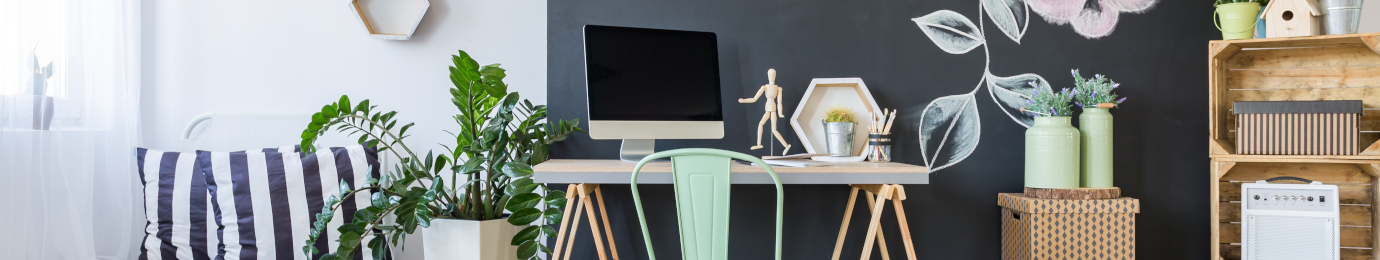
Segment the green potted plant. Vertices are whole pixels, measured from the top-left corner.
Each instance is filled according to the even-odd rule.
[[[831,106],[826,110],[823,122],[826,136],[826,144],[827,152],[833,156],[853,156],[854,135],[856,124],[856,114],[851,108],[844,106]]]
[[[368,99],[352,105],[347,95],[316,113],[302,135],[301,149],[310,152],[318,136],[333,130],[359,136],[359,142],[399,158],[399,162],[379,180],[370,179],[354,189],[342,182],[340,198],[330,197],[321,214],[317,215],[304,254],[314,255],[318,250],[312,246],[317,239],[338,239],[340,247],[320,259],[346,258],[362,245],[370,247],[381,258],[388,240],[396,246],[419,227],[424,228],[426,259],[538,259],[537,252],[551,252],[539,240],[542,234],[555,236],[553,225],[560,221],[565,200],[565,193],[533,182],[531,166],[547,160],[550,144],[563,140],[575,132],[583,132],[576,121],[546,122],[546,106],[520,100],[518,92],[508,92],[504,82],[505,72],[497,63],[481,67],[464,51],[452,56],[450,97],[459,112],[450,119],[460,126],[452,133],[455,144],[442,145],[448,150],[440,155],[414,153],[404,141],[413,122],[397,127],[396,111],[377,111]],[[339,239],[319,237],[343,201],[363,190],[372,190],[371,206],[358,210],[352,221],[341,226]],[[495,241],[516,246],[498,246],[482,243]]]
[[[1075,80],[1074,97],[1074,104],[1083,110],[1079,117],[1079,130],[1081,134],[1081,149],[1080,186],[1087,188],[1112,188],[1113,164],[1113,118],[1108,110],[1125,101],[1124,97],[1119,97],[1112,91],[1121,85],[1098,73],[1092,78],[1082,78],[1077,68],[1071,72]]]
[[[1025,186],[1036,188],[1077,188],[1079,184],[1079,131],[1071,125],[1071,101],[1074,95],[1072,90],[1065,88],[1058,92],[1039,90],[1051,88],[1044,86],[1037,86],[1033,98],[1028,101],[1028,107],[1021,109],[1027,113],[1031,113],[1035,118],[1034,124],[1025,132]]]
[[[1246,39],[1253,39],[1255,32],[1259,13],[1262,9],[1264,0],[1215,0],[1214,5],[1216,9],[1214,12],[1214,24],[1223,34],[1223,40]]]

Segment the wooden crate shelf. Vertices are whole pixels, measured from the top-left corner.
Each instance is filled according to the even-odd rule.
[[[1212,220],[1211,226],[1212,254],[1217,259],[1240,260],[1240,236],[1241,184],[1283,176],[1300,177],[1338,186],[1340,206],[1342,259],[1380,259],[1380,251],[1372,250],[1376,241],[1380,241],[1380,233],[1374,230],[1375,223],[1380,223],[1374,202],[1380,200],[1376,195],[1380,193],[1380,160],[1353,160],[1289,158],[1270,160],[1259,158],[1212,158],[1211,210]]]
[[[1380,159],[1380,33],[1240,40],[1211,41],[1209,45],[1210,79],[1210,156],[1217,159],[1226,157],[1272,159]],[[1234,101],[1304,101],[1308,100],[1362,100],[1365,109],[1359,118],[1358,155],[1329,156],[1325,155],[1242,155],[1235,153],[1235,117],[1231,110]]]

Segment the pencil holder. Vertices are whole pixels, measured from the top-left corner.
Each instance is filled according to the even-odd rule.
[[[890,162],[891,139],[889,138],[889,134],[869,134],[869,140],[868,144],[873,147],[867,155],[870,161],[877,163],[881,163]]]

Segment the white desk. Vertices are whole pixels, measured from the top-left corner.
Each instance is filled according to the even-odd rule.
[[[868,224],[862,259],[868,259],[872,251],[874,240],[880,240],[879,246],[884,255],[888,255],[884,236],[880,231],[880,219],[884,203],[890,199],[896,212],[907,258],[911,260],[916,259],[903,207],[900,202],[905,199],[904,189],[900,184],[928,184],[929,171],[927,167],[898,163],[854,162],[827,166],[809,167],[771,167],[777,174],[782,184],[840,184],[851,185],[852,189],[835,246],[833,259],[838,259],[859,191],[864,191],[868,210],[871,214]],[[539,183],[570,183],[565,192],[568,203],[562,218],[552,259],[568,259],[576,235],[575,227],[567,228],[569,223],[578,223],[583,211],[587,217],[596,248],[601,260],[607,260],[598,220],[602,220],[604,234],[612,234],[600,189],[598,184],[630,184],[631,174],[637,163],[618,160],[589,160],[553,159],[534,166],[533,181]],[[775,184],[762,167],[734,162],[730,169],[730,183],[735,184]],[[672,184],[671,162],[651,162],[643,167],[639,176],[638,184]],[[618,252],[611,235],[608,239],[608,248],[616,260]]]
[[[929,170],[925,167],[899,163],[886,163],[854,162],[828,166],[810,167],[788,167],[780,166],[772,167],[783,184],[928,184]],[[534,182],[543,183],[626,184],[630,183],[632,172],[637,163],[618,160],[587,160],[553,159],[534,166]],[[730,182],[734,184],[772,184],[773,182],[761,167],[736,163],[731,168]],[[670,162],[652,162],[644,166],[639,177],[639,184],[672,184]]]

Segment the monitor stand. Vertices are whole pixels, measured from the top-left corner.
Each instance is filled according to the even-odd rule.
[[[622,146],[620,152],[620,159],[624,161],[638,162],[655,152],[655,139],[623,139]]]

